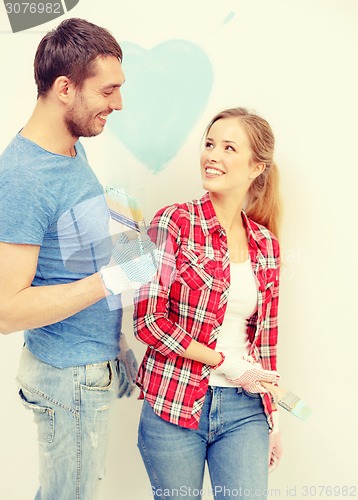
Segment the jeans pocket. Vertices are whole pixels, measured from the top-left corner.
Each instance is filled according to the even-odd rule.
[[[98,390],[106,390],[110,385],[112,381],[113,377],[111,366],[109,361],[106,362],[86,365],[85,368],[85,382],[84,386],[90,389]]]
[[[35,422],[37,426],[38,432],[38,438],[39,442],[46,443],[52,443],[54,439],[54,425],[55,413],[53,409],[49,407],[44,406],[37,401],[37,395],[23,388],[19,388],[19,395],[22,403],[26,409],[33,411]]]
[[[98,363],[85,366],[85,383],[80,386],[87,391],[95,391],[104,393],[114,391],[114,380],[116,376],[116,370],[114,367],[114,363],[110,361],[105,361],[107,362]]]
[[[254,393],[247,391],[244,389],[242,389],[242,392],[247,396],[253,399],[261,399],[261,394],[259,393]]]

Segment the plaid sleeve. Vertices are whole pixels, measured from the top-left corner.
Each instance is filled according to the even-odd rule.
[[[135,295],[134,318],[134,332],[137,339],[169,358],[174,358],[183,353],[191,343],[192,337],[176,323],[169,319],[169,301],[170,287],[176,277],[176,260],[179,246],[180,212],[174,204],[173,206],[165,208],[158,212],[151,222],[148,232],[150,237],[157,247],[155,251],[158,268],[156,276],[147,284],[141,287]]]
[[[274,257],[275,267],[267,270],[267,287],[272,287],[272,292],[271,299],[266,304],[266,309],[263,321],[263,326],[258,345],[259,352],[262,365],[265,369],[272,370],[277,370],[277,353],[278,331],[278,316],[279,294],[280,253],[279,245],[277,239],[272,236],[269,242],[268,255]]]

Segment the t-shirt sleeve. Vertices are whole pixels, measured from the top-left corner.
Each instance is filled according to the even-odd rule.
[[[53,217],[49,206],[49,202],[44,192],[44,188],[41,184],[40,179],[34,175],[21,175],[13,169],[0,170],[0,241],[9,243],[22,244],[30,244],[41,245],[43,241],[43,237],[50,225]]]

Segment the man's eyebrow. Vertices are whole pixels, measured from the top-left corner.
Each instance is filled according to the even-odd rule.
[[[100,88],[105,89],[120,88],[123,84],[125,82],[123,82],[119,84],[117,83],[110,83],[103,86]]]

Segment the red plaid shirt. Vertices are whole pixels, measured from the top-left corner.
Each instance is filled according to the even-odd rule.
[[[151,238],[157,243],[159,268],[157,277],[137,291],[135,303],[134,322],[136,337],[148,346],[137,377],[137,384],[141,389],[140,399],[145,397],[159,416],[167,421],[185,427],[197,429],[209,379],[210,366],[181,357],[193,338],[214,350],[224,317],[230,288],[230,266],[226,235],[216,216],[207,192],[201,199],[182,204],[177,204],[161,209],[152,220],[149,230]],[[247,231],[250,257],[258,288],[258,302],[256,311],[247,321],[247,331],[251,346],[250,353],[265,369],[276,370],[277,325],[279,270],[279,247],[277,239],[264,227],[251,220],[242,212],[243,221]],[[263,400],[270,427],[272,410],[271,397],[265,393]]]

